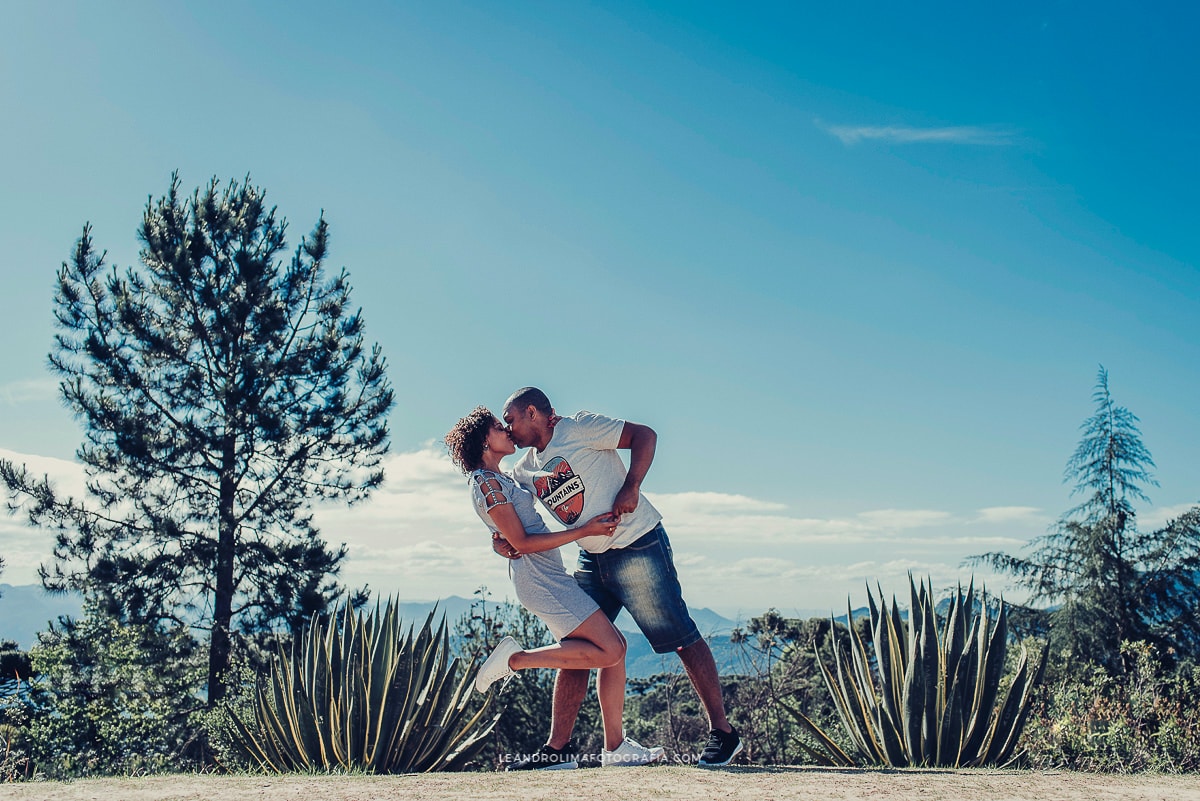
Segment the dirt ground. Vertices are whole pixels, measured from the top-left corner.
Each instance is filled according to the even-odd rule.
[[[212,776],[182,775],[129,779],[98,779],[65,783],[41,782],[0,785],[0,798],[27,801],[259,801],[394,801],[413,798],[422,801],[497,801],[510,798],[525,801],[641,801],[649,799],[750,799],[754,801],[827,801],[857,799],[876,801],[1129,801],[1200,801],[1200,776],[1137,775],[1123,776],[1052,772],[957,770],[909,770],[901,771],[745,767],[711,770],[682,766],[657,766],[648,768],[617,770],[598,769],[511,774],[495,773],[417,775],[385,777],[353,776]]]

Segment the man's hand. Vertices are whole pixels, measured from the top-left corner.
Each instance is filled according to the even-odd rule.
[[[619,515],[630,514],[634,512],[638,506],[640,495],[640,487],[635,484],[631,485],[627,482],[616,495],[612,508],[614,513]]]
[[[621,514],[629,514],[634,512],[639,504],[640,486],[652,463],[656,449],[657,435],[649,426],[625,421],[617,448],[621,449],[628,448],[630,452],[628,473],[623,486],[617,494],[612,508],[614,512]]]
[[[495,553],[509,559],[515,559],[520,558],[520,553],[498,532],[492,532],[492,546]]]

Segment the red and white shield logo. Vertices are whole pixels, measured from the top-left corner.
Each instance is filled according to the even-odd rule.
[[[555,457],[541,470],[534,474],[533,483],[538,497],[549,510],[565,525],[571,525],[579,519],[584,507],[584,486],[581,478],[575,474],[568,463],[562,457]]]

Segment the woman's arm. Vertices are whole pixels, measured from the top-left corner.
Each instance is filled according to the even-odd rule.
[[[553,549],[587,536],[610,536],[619,520],[610,514],[600,515],[578,527],[559,532],[527,533],[511,503],[493,506],[488,513],[500,535],[520,553],[534,553]]]

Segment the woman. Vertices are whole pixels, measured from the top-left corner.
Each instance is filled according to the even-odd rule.
[[[625,639],[594,602],[565,570],[558,547],[586,536],[610,536],[620,519],[611,513],[599,515],[579,527],[551,533],[536,510],[533,495],[500,470],[500,461],[517,450],[503,424],[482,405],[460,420],[444,438],[452,460],[468,477],[473,503],[482,521],[496,534],[503,536],[523,557],[509,562],[518,601],[544,622],[557,641],[554,645],[527,650],[507,635],[485,661],[476,680],[476,690],[485,693],[493,683],[526,668],[599,668],[597,687],[605,738],[602,765],[641,765],[662,758],[663,748],[648,749],[623,736],[622,719],[625,691]],[[569,746],[554,748],[547,743],[540,752],[510,769],[541,768],[573,768],[578,766]]]

